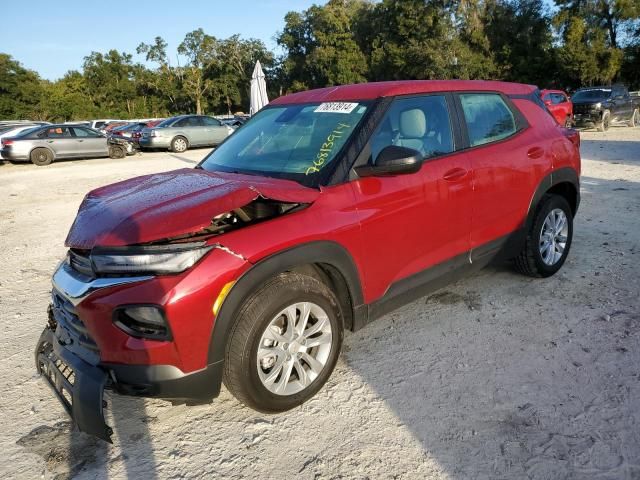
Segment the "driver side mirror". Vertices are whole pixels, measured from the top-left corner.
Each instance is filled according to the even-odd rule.
[[[375,176],[389,176],[414,173],[419,171],[423,160],[423,156],[419,151],[409,148],[391,145],[382,149],[376,158],[373,165],[365,165],[356,167],[355,171],[360,177]]]

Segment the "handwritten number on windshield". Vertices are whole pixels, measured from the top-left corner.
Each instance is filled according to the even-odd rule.
[[[329,134],[326,140],[321,147],[316,157],[313,162],[313,164],[306,169],[305,175],[308,175],[319,172],[326,162],[334,148],[335,144],[335,140],[339,139],[344,135],[344,130],[350,128],[350,125],[342,123],[338,123],[334,130]]]

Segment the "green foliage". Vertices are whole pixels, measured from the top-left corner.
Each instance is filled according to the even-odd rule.
[[[497,79],[535,84],[544,87],[574,88],[586,85],[624,81],[636,89],[640,88],[640,0],[556,0],[554,13],[540,0],[331,0],[299,12],[288,12],[283,29],[276,38],[284,53],[278,59],[257,39],[242,39],[238,34],[222,40],[200,29],[188,33],[178,47],[178,62],[172,64],[165,39],[158,36],[149,43],[140,43],[135,52],[144,56],[145,64],[135,63],[131,54],[114,50],[92,53],[84,59],[82,71],[71,71],[55,82],[45,81],[6,54],[0,54],[0,118],[26,118],[61,121],[106,117],[121,118],[158,117],[184,113],[229,113],[248,109],[251,74],[257,59],[265,70],[270,97],[311,88],[359,82],[404,79]]]

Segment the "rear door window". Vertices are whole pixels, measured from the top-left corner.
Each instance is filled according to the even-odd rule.
[[[459,94],[469,137],[470,146],[476,146],[498,141],[506,138],[514,134],[517,130],[516,121],[513,113],[499,94],[488,93]]]
[[[96,132],[92,131],[92,130],[80,127],[73,127],[73,131],[74,131],[76,137],[90,138],[94,138],[102,136]]]

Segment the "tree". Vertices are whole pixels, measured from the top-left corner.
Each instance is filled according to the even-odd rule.
[[[362,10],[367,8],[363,2],[356,0],[330,0],[325,6],[314,5],[303,13],[289,12],[285,18],[285,28],[278,36],[277,42],[286,50],[287,54],[281,65],[285,85],[292,90],[366,81],[368,67],[366,58],[359,46],[354,35],[355,18]]]
[[[40,78],[36,72],[26,69],[9,55],[0,53],[0,118],[6,119],[39,118],[39,107],[43,94],[43,84]]]
[[[206,107],[206,96],[211,93],[213,86],[213,82],[206,77],[205,70],[209,68],[216,53],[219,43],[215,37],[205,34],[202,27],[187,34],[182,42],[178,47],[178,53],[186,57],[188,61],[187,65],[180,69],[183,87],[185,91],[195,104],[197,114],[203,114],[203,107]]]

